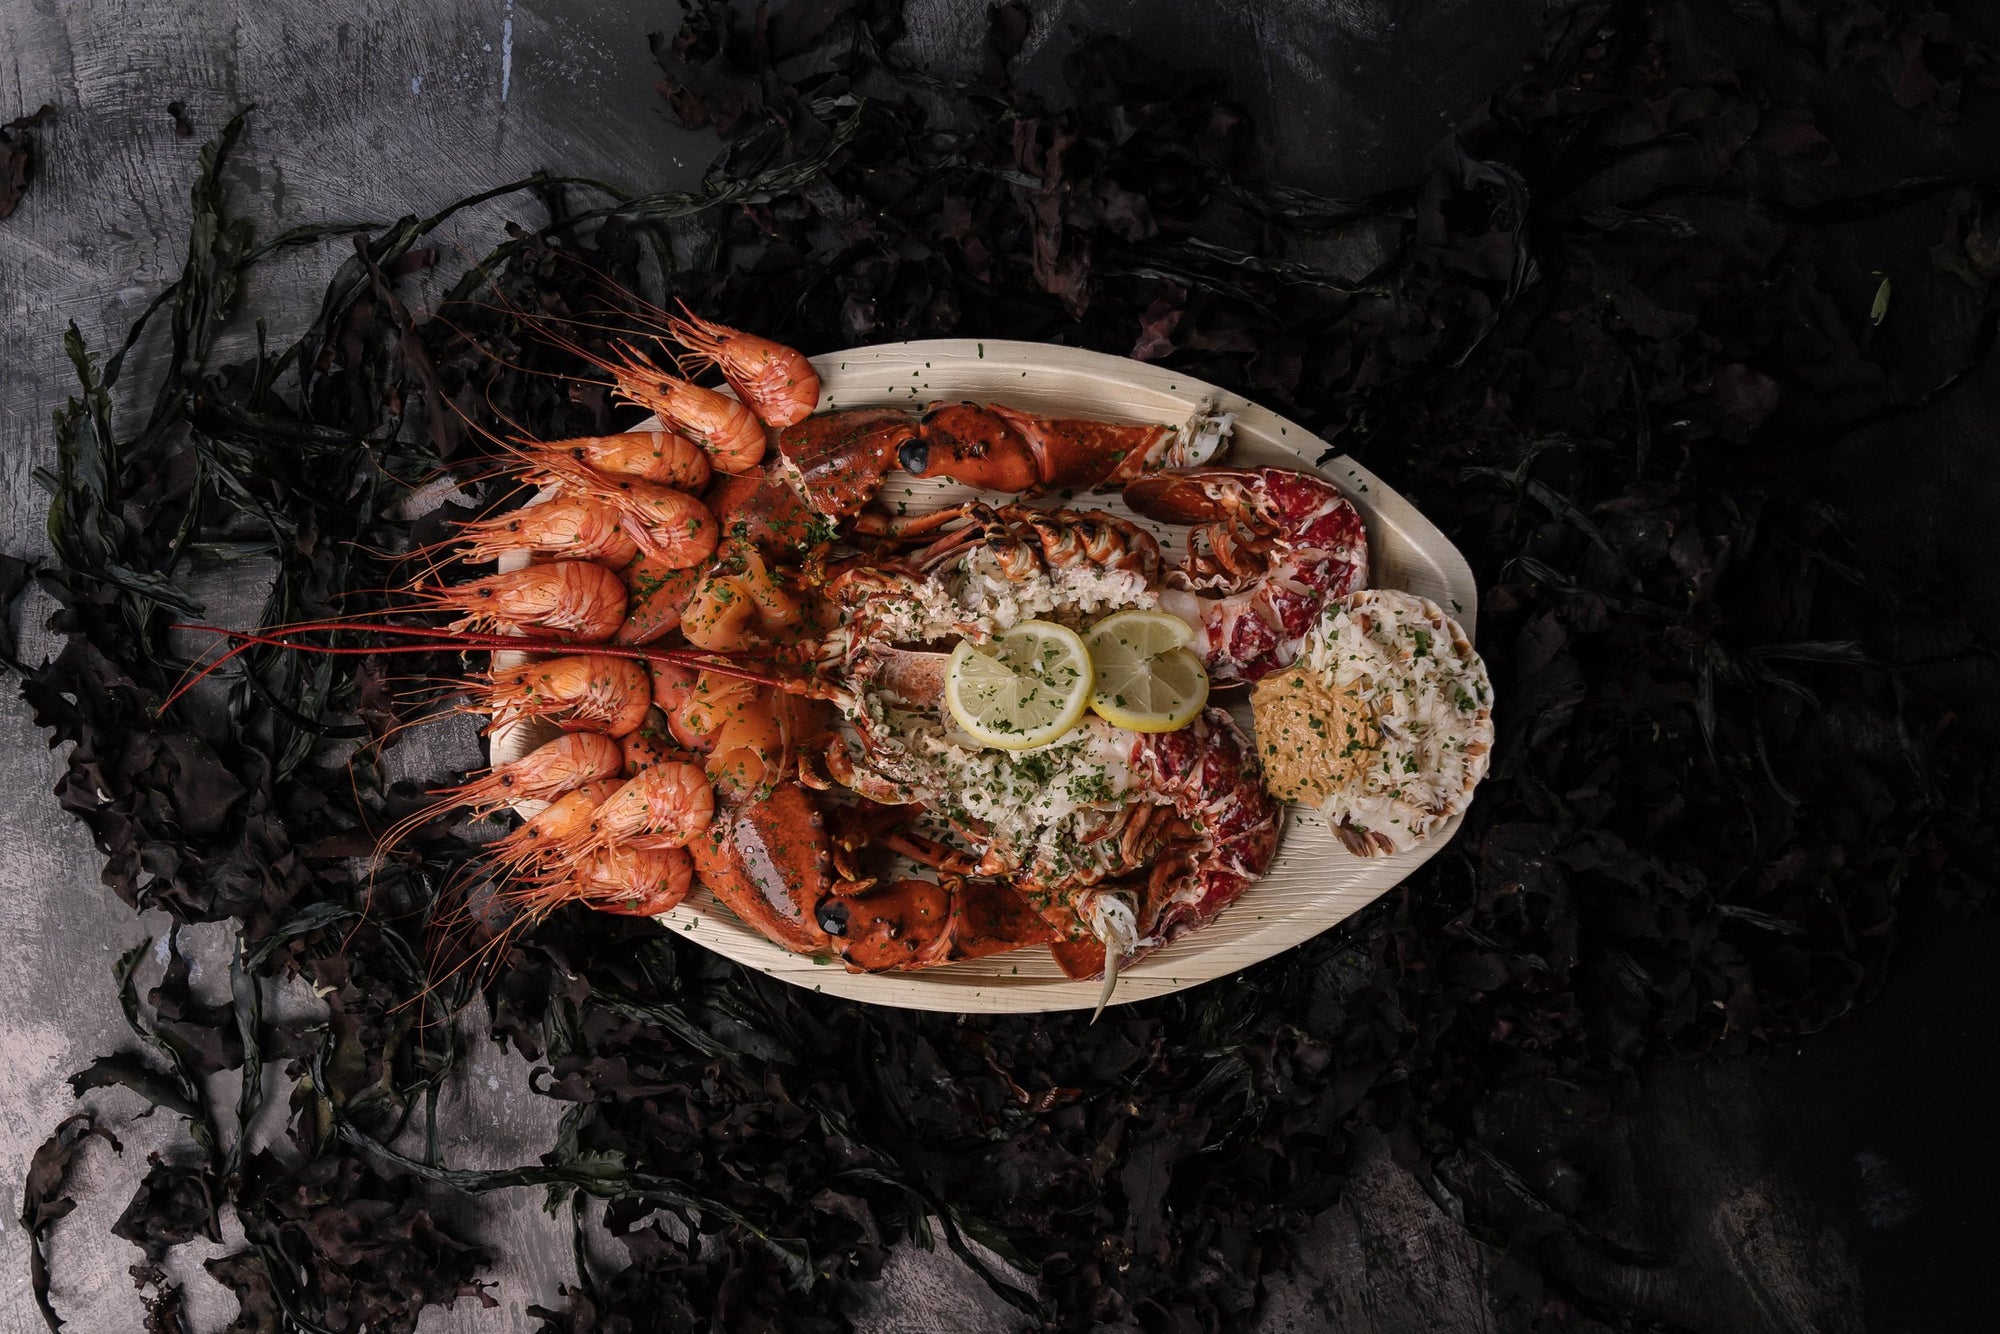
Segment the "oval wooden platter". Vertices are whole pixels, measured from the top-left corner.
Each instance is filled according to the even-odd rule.
[[[1298,425],[1247,400],[1184,375],[1134,360],[1051,345],[1013,341],[933,340],[850,349],[812,359],[822,378],[820,409],[894,404],[919,408],[939,400],[992,401],[1042,413],[1134,422],[1179,423],[1206,400],[1237,416],[1228,463],[1317,469],[1341,487],[1366,520],[1371,550],[1371,585],[1421,593],[1449,611],[1471,632],[1478,613],[1473,575],[1459,551],[1404,498],[1344,456],[1317,465],[1329,445]],[[1314,810],[1296,805],[1287,811],[1281,845],[1269,873],[1208,925],[1122,971],[1111,1004],[1157,997],[1235,972],[1324,932],[1389,890],[1446,845],[1463,819],[1457,816],[1427,843],[1406,854],[1365,860],[1348,853]],[[914,973],[860,974],[788,952],[748,928],[699,887],[660,922],[742,964],[807,989],[871,1003],[948,1012],[1043,1012],[1094,1007],[1102,984],[1066,979],[1044,947]],[[922,481],[893,472],[882,490],[884,502],[918,514],[976,493],[951,483]],[[490,752],[494,764],[522,755],[554,733],[523,725],[496,733]],[[1236,688],[1216,695],[1250,729],[1247,692]],[[1111,492],[1069,501],[1133,517]],[[1183,532],[1148,522],[1173,558],[1185,550]]]

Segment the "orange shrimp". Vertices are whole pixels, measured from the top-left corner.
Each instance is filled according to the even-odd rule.
[[[756,607],[737,580],[727,575],[716,575],[704,580],[683,612],[682,631],[689,644],[702,649],[729,651],[745,647],[753,643]]]
[[[668,568],[684,568],[702,563],[714,552],[720,533],[713,515],[699,498],[683,491],[633,478],[603,476],[563,454],[539,462],[531,478],[556,483],[564,492],[608,507],[617,514],[622,529],[636,543],[638,550]]]
[[[484,858],[491,867],[513,873],[499,893],[500,899],[537,917],[569,900],[581,901],[601,911],[637,915],[658,915],[683,900],[692,882],[692,860],[684,848],[661,849],[614,846],[586,854],[580,861],[568,861],[561,851],[566,844],[586,836],[597,811],[623,785],[602,780],[562,796],[515,831],[489,845]]]
[[[652,642],[681,626],[685,609],[704,576],[702,565],[674,568],[652,557],[642,557],[619,571],[629,593],[627,614],[613,641],[621,645],[644,645]]]
[[[556,849],[565,841],[584,833],[594,812],[622,784],[616,779],[601,779],[562,795],[516,829],[485,846],[481,859],[500,870],[521,871],[548,865],[555,860]]]
[[[669,715],[682,703],[695,686],[700,674],[693,669],[668,662],[650,663],[654,705]]]
[[[760,688],[756,682],[701,671],[690,687],[679,693],[675,706],[667,710],[671,732],[675,739],[688,749],[704,752],[712,751],[717,733],[725,723],[757,696]]]
[[[606,477],[628,478],[694,492],[700,490],[710,479],[711,467],[707,452],[685,436],[669,430],[637,430],[606,436],[588,436],[555,441],[525,443],[514,448],[530,469],[544,464],[549,457],[566,457]]]
[[[549,801],[599,780],[614,778],[622,773],[624,753],[618,741],[598,733],[566,733],[516,760],[487,769],[456,788],[435,790],[446,799],[416,812],[393,825],[377,841],[377,855],[384,853],[415,829],[450,809],[463,808],[473,816],[487,815],[512,802],[527,800]]]
[[[450,792],[456,804],[484,813],[520,800],[548,800],[595,781],[617,777],[622,771],[623,749],[615,739],[593,732],[565,733],[519,759],[488,769],[478,778]]]
[[[706,691],[698,684],[681,695],[675,706],[667,709],[668,732],[676,744],[689,751],[705,754],[713,748],[716,730],[720,725],[719,716],[734,706],[734,702],[716,698],[722,689],[722,678],[711,678],[718,682],[718,692]],[[742,698],[747,698],[752,688],[749,683],[729,682],[742,690]]]
[[[465,543],[455,554],[468,563],[488,563],[512,551],[590,561],[617,567],[628,565],[638,553],[638,542],[622,528],[618,508],[586,497],[561,497],[462,525],[458,538]]]
[[[617,847],[593,854],[578,865],[569,879],[585,903],[598,911],[637,916],[657,916],[677,906],[690,890],[693,873],[693,861],[685,847],[650,849]]]
[[[714,792],[701,767],[681,761],[657,765],[641,771],[608,797],[595,811],[586,834],[569,840],[565,852],[579,861],[591,854],[622,845],[634,849],[682,847],[707,827],[714,813]]]
[[[618,738],[638,730],[652,704],[651,677],[646,664],[631,659],[587,654],[539,660],[491,671],[486,682],[473,688],[466,709],[491,714],[489,733],[518,720],[532,718],[548,719],[567,731],[601,731]]]
[[[671,318],[668,327],[671,336],[692,354],[688,360],[716,367],[739,397],[767,424],[780,429],[794,425],[813,413],[820,397],[820,379],[808,359],[793,348],[697,317],[683,305],[684,317]]]
[[[615,572],[599,565],[582,561],[560,561],[485,577],[460,585],[418,590],[416,596],[425,606],[461,615],[448,629],[518,631],[541,629],[585,643],[608,640],[624,622],[627,591]]]
[[[762,460],[767,444],[766,427],[742,401],[661,372],[631,346],[621,346],[619,354],[601,362],[615,380],[618,396],[651,411],[706,450],[715,469],[728,473],[746,472]]]
[[[773,691],[766,691],[742,707],[717,730],[704,768],[713,783],[741,795],[766,791],[786,776],[794,746],[793,712],[787,705],[788,697]]]

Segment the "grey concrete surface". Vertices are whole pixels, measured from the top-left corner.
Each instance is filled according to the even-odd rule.
[[[58,115],[37,134],[37,176],[20,210],[0,227],[0,551],[44,557],[44,497],[29,474],[53,456],[46,423],[72,383],[59,343],[66,321],[104,348],[180,265],[196,149],[241,105],[259,107],[232,171],[235,204],[265,231],[326,217],[392,218],[543,167],[602,177],[641,190],[692,184],[712,145],[671,127],[659,106],[645,33],[677,23],[673,6],[593,0],[263,0],[259,3],[200,0],[0,0],[0,121],[50,102]],[[1406,26],[1386,0],[1263,0],[1237,5],[1082,0],[1045,5],[1026,59],[1050,66],[1051,41],[1069,26],[1137,31],[1167,48],[1225,60],[1244,87],[1265,88],[1290,114],[1272,122],[1275,164],[1299,183],[1338,193],[1367,193],[1406,178],[1443,130],[1516,65],[1533,35],[1536,3],[1451,0]],[[123,1030],[109,982],[112,959],[165,924],[132,914],[98,884],[99,855],[48,794],[61,769],[20,699],[0,692],[0,1178],[14,1189],[35,1146],[74,1105],[63,1078],[119,1043]],[[126,1270],[139,1254],[107,1233],[154,1150],[168,1149],[180,1131],[166,1116],[134,1121],[136,1097],[117,1089],[92,1095],[125,1142],[121,1158],[93,1143],[73,1177],[81,1204],[54,1237],[55,1302],[79,1334],[137,1329],[141,1312]],[[567,1244],[528,1191],[463,1213],[504,1257],[499,1311],[432,1312],[425,1330],[528,1330],[524,1309],[568,1274]],[[482,1043],[450,1109],[452,1161],[476,1167],[531,1159],[546,1140],[552,1108],[526,1092],[522,1064]],[[955,1260],[900,1254],[858,1318],[880,1331],[1009,1329],[1010,1317]],[[932,61],[976,60],[985,5],[977,0],[920,0],[911,6],[912,41]],[[306,311],[338,256],[302,251],[268,268],[254,305],[281,318]],[[42,1328],[28,1295],[25,1234],[0,1226],[0,1334]],[[194,1329],[219,1329],[233,1314],[233,1300],[199,1273],[199,1262],[234,1243],[179,1248]],[[459,219],[443,243],[483,252],[516,204],[498,204]],[[48,608],[32,594],[17,611],[29,661],[54,649],[39,625]],[[195,136],[178,138],[167,105],[183,102]]]

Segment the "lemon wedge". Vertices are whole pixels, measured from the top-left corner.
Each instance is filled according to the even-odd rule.
[[[1052,742],[1071,730],[1089,707],[1093,678],[1091,658],[1082,639],[1072,630],[1050,621],[1024,620],[982,644],[962,640],[950,656],[945,685],[945,704],[960,727],[981,745],[1008,750],[1026,750]]]
[[[1209,681],[1201,660],[1188,646],[1195,632],[1182,618],[1159,611],[1136,609],[1116,613],[1093,626],[1085,640],[1094,669],[1091,709],[1114,726],[1145,733],[1170,732],[1186,726],[1200,714],[1208,697]]]

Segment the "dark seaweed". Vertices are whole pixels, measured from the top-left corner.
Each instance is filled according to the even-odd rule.
[[[26,132],[38,127],[54,116],[54,108],[45,104],[36,111],[16,118],[0,125],[0,220],[4,220],[16,210],[30,183],[33,166],[33,137]]]
[[[122,1154],[122,1146],[113,1134],[96,1124],[91,1114],[83,1111],[64,1119],[32,1156],[24,1180],[20,1222],[30,1235],[30,1275],[32,1296],[49,1330],[58,1332],[63,1324],[50,1302],[46,1239],[56,1223],[75,1208],[75,1200],[64,1193],[69,1166],[91,1137],[101,1138]]]
[[[1656,5],[1590,6],[1556,20],[1534,65],[1434,154],[1415,188],[1382,200],[1328,199],[1259,178],[1254,127],[1218,82],[1102,36],[1073,43],[1059,92],[1017,88],[1008,65],[1035,20],[1026,5],[994,5],[980,67],[960,78],[902,64],[891,0],[805,0],[751,16],[688,0],[678,36],[653,42],[672,113],[730,136],[700,192],[623,195],[592,182],[540,177],[509,185],[547,213],[466,274],[438,319],[415,318],[399,292],[439,217],[300,230],[261,244],[228,213],[219,171],[241,119],[205,153],[186,275],[155,305],[172,323],[164,388],[136,427],[110,406],[125,350],[99,363],[72,332],[80,396],[57,415],[52,517],[64,651],[23,685],[54,742],[74,743],[59,796],[93,831],[119,896],[186,922],[231,921],[242,942],[228,1007],[197,1004],[176,959],[142,999],[130,955],[117,978],[136,1045],[77,1074],[78,1090],[118,1082],[189,1122],[198,1154],[156,1164],[119,1228],[154,1255],[234,1209],[249,1245],[208,1267],[240,1296],[239,1331],[410,1329],[421,1305],[473,1294],[483,1256],[434,1223],[433,1193],[539,1187],[579,1228],[578,1275],[547,1330],[845,1329],[844,1300],[902,1239],[950,1244],[1010,1301],[1056,1328],[1235,1329],[1342,1182],[1360,1134],[1378,1132],[1453,1218],[1500,1247],[1516,1213],[1625,1264],[1658,1262],[1598,1235],[1573,1184],[1529,1181],[1480,1138],[1480,1116],[1505,1089],[1556,1083],[1579,1103],[1616,1099],[1648,1056],[1747,1049],[1833,1024],[1881,988],[1911,896],[1961,911],[1988,902],[1994,773],[1955,732],[1925,666],[1979,649],[1920,574],[1859,550],[1812,484],[1814,454],[1836,429],[1935,402],[1991,343],[1999,265],[1992,184],[1925,177],[1843,193],[1839,145],[1805,106],[1712,58],[1732,41],[1891,86],[1911,116],[1948,121],[1966,87],[1993,85],[1991,57],[1944,13],[1784,6],[1760,20],[1704,9],[1713,45],[1691,53]],[[390,582],[370,553],[423,537],[387,515],[401,484],[480,449],[461,421],[560,434],[624,424],[601,391],[572,395],[540,371],[575,369],[514,311],[597,337],[631,313],[619,290],[653,288],[807,350],[942,334],[1051,340],[1149,358],[1271,403],[1393,481],[1460,543],[1482,580],[1479,638],[1499,688],[1497,764],[1453,847],[1349,925],[1236,977],[1105,1016],[965,1019],[857,1007],[771,982],[648,925],[566,912],[509,948],[490,985],[423,992],[427,917],[464,848],[440,828],[365,887],[345,861],[412,799],[359,757],[354,810],[338,740],[394,721],[378,665],[252,654],[229,685],[227,725],[203,730],[156,709],[180,668],[165,626],[193,608],[190,573],[253,552],[275,564],[267,622],[323,613],[342,592]],[[471,1173],[439,1160],[435,1094],[462,1054],[448,1014],[478,1003],[566,1114],[541,1164]],[[343,233],[355,244],[308,327],[243,365],[215,365],[213,333],[244,310],[242,275],[266,254]],[[1943,209],[1929,268],[1894,280],[1959,284],[1950,323],[1922,345],[1895,338],[1892,285],[1856,264],[1837,228],[1929,200]],[[38,1239],[59,1214],[75,1121],[37,1159],[26,1215]],[[228,1130],[257,1115],[267,1066],[289,1089],[288,1142],[249,1150]],[[264,988],[297,975],[325,997],[326,1018],[282,1027],[263,1016]],[[596,1274],[580,1236],[602,1225],[631,1263]],[[209,1073],[251,1075],[235,1108],[209,1097]],[[1553,1259],[1512,1257],[1541,1273],[1518,1292],[1564,1291]],[[1022,1292],[972,1240],[1033,1279]],[[1512,1326],[1540,1309],[1520,1295],[1501,1311]]]

